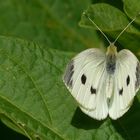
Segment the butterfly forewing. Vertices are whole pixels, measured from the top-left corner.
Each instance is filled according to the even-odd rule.
[[[67,67],[64,76],[64,81],[66,85],[70,91],[73,96],[82,107],[87,109],[90,110],[95,109],[96,101],[95,101],[97,97],[96,97],[101,80],[101,78],[105,69],[105,53],[102,52],[98,49],[89,49],[85,51],[84,51],[76,56],[70,63]],[[71,70],[70,65],[74,65],[73,69]],[[71,72],[70,71],[73,71],[73,73],[71,76]],[[72,84],[69,84],[70,83]]]

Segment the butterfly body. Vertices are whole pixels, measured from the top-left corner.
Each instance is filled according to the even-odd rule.
[[[116,60],[117,54],[116,45],[115,47],[112,43],[107,49],[106,58],[106,69],[109,74],[113,74],[115,72],[116,64]]]
[[[120,117],[129,109],[131,105],[135,95],[139,88],[140,84],[140,65],[138,60],[134,54],[128,50],[125,49],[118,52],[115,46],[112,43],[107,49],[106,54],[99,49],[95,48],[86,50],[80,53],[71,60],[66,69],[63,79],[65,84],[71,93],[78,103],[82,111],[91,117],[100,120],[105,119],[109,115],[112,119],[116,119]]]

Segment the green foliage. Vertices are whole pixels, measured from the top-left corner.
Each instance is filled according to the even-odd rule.
[[[69,60],[76,54],[74,53],[90,47],[100,47],[100,43],[94,27],[82,14],[83,11],[86,11],[98,26],[113,40],[114,40],[119,32],[137,15],[140,10],[139,6],[140,2],[137,0],[123,0],[122,7],[117,6],[103,3],[97,3],[95,5],[93,0],[92,6],[90,0],[77,1],[71,0],[64,1],[64,0],[55,1],[49,0],[34,0],[29,1],[25,0],[3,0],[0,5],[0,70],[0,118],[2,122],[12,129],[20,133],[33,140],[105,140],[109,139],[114,140],[138,140],[140,137],[140,123],[140,98],[138,93],[131,109],[121,118],[115,121],[113,121],[109,118],[103,121],[97,121],[90,118],[81,112],[77,105],[64,85],[62,81],[62,76]],[[139,58],[140,52],[139,44],[140,42],[140,17],[138,17],[135,23],[128,28],[123,35],[119,38],[118,43],[119,48],[127,48],[134,52]],[[78,22],[81,26],[87,28],[82,28],[78,26]]]
[[[129,8],[128,10],[128,5],[128,1],[131,3],[132,2],[128,0],[126,0],[126,2],[124,2],[124,10],[127,12],[125,13],[117,8],[114,7],[110,5],[102,3],[95,4],[90,6],[89,7],[86,11],[86,12],[94,21],[101,29],[103,31],[110,36],[110,37],[115,39],[117,36],[126,26],[134,17],[138,15],[138,9],[134,8],[133,10]],[[127,48],[131,50],[136,53],[136,52],[140,51],[139,48],[140,33],[138,24],[133,24],[126,30],[124,34],[120,37],[118,42],[120,43],[121,48]],[[95,28],[87,18],[83,15],[82,14],[82,19],[80,22],[80,26],[84,27]],[[138,18],[137,16],[136,22],[139,23],[140,19],[140,15]],[[133,13],[133,16],[129,16],[130,15],[132,15]],[[129,13],[128,15],[128,16],[126,14]],[[136,6],[138,5],[136,4],[135,4]],[[134,4],[133,5],[134,7]]]
[[[39,44],[43,47],[46,48],[46,46],[57,49],[71,51],[77,51],[82,50],[86,47],[88,48],[93,46],[94,45],[95,45],[92,40],[96,41],[96,37],[94,32],[90,31],[86,31],[78,26],[78,22],[79,22],[82,11],[89,5],[89,0],[83,0],[82,2],[79,0],[75,3],[75,1],[73,0],[66,0],[68,1],[62,0],[57,1],[47,0],[29,0],[31,1],[24,0],[18,1],[20,0],[3,0],[5,1],[1,1],[0,8],[0,20],[1,18],[0,27],[0,31],[1,35],[19,37],[24,39],[33,41]],[[93,38],[95,35],[95,39]]]

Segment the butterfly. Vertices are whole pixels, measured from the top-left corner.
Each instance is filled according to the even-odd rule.
[[[136,56],[130,51],[126,49],[120,50],[122,51],[117,52],[117,47],[114,45],[119,37],[129,26],[135,19],[133,19],[119,35],[112,44],[107,37],[95,23],[88,15],[84,13],[87,18],[94,24],[107,39],[110,45],[108,47],[106,53],[101,50],[97,48],[88,49],[80,53],[73,58],[69,63],[66,68],[63,78],[64,83],[76,101],[77,101],[80,108],[84,113],[93,118],[99,120],[103,120],[108,116],[114,120],[118,119],[125,113],[126,113],[132,104],[134,97],[139,89],[140,85],[140,63]]]

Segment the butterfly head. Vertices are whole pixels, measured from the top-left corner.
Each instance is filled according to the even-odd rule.
[[[106,54],[107,56],[110,55],[116,56],[117,54],[117,47],[113,44],[115,43],[112,43],[108,46]]]

